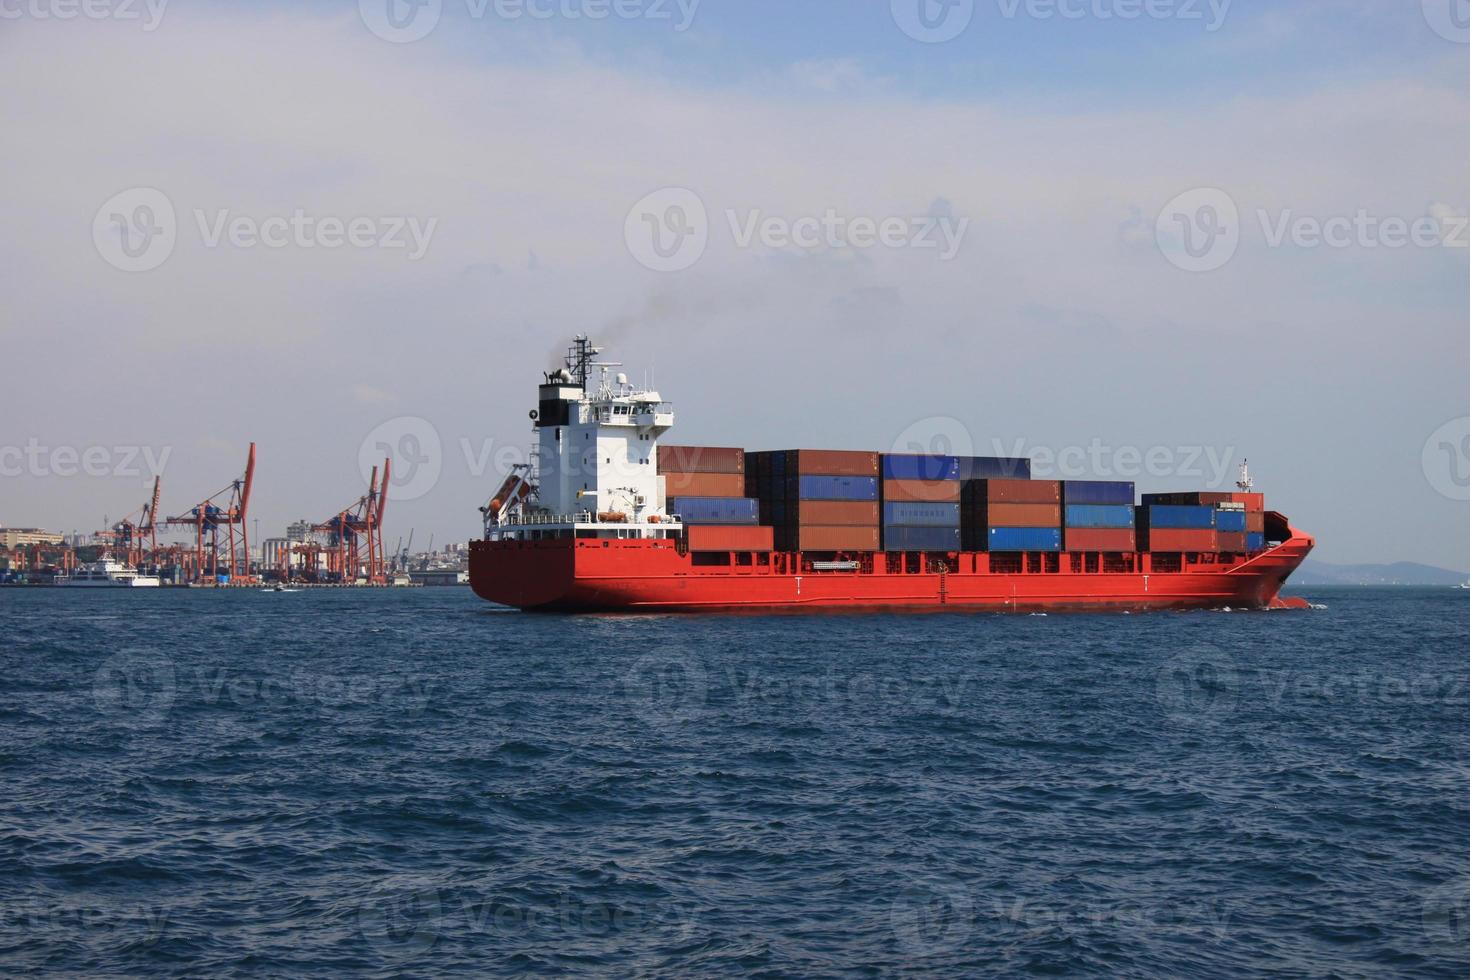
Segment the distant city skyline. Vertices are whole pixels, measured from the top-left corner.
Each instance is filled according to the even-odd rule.
[[[0,446],[0,524],[86,533],[141,506],[161,473],[164,511],[178,514],[240,475],[250,441],[260,446],[253,516],[271,538],[296,519],[324,520],[363,494],[367,461],[395,457],[384,537],[467,541],[506,464],[525,458],[536,383],[574,333],[589,332],[637,380],[649,374],[679,414],[668,442],[750,447],[920,448],[1051,457],[1053,473],[1134,478],[1142,491],[1229,486],[1246,456],[1269,503],[1318,537],[1321,560],[1470,566],[1470,406],[1464,376],[1470,284],[1470,101],[1464,97],[1470,38],[1442,3],[1178,3],[1135,15],[1129,3],[681,2],[537,3],[144,4],[67,18],[37,0],[0,32],[0,107],[8,134],[0,332],[9,369]]]

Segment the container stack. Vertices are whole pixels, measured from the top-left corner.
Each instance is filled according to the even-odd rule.
[[[966,550],[1001,552],[1061,551],[1062,546],[1062,497],[1060,481],[1019,479],[976,479],[962,482],[962,542]]]
[[[758,501],[746,496],[746,459],[743,449],[722,447],[660,446],[658,452],[658,472],[664,483],[665,504],[669,514],[680,516],[686,527],[686,540],[691,551],[769,551],[774,548],[771,527],[760,526]]]
[[[959,551],[961,546],[961,459],[952,456],[885,454],[882,458],[882,546],[885,551],[944,552]]]
[[[1135,486],[1132,482],[1110,481],[1064,481],[1062,485],[1064,542],[1067,551],[1112,552],[1131,552],[1136,550],[1135,517]]]
[[[752,453],[747,471],[747,492],[759,498],[761,522],[772,525],[778,550],[826,552],[880,550],[879,462],[877,453],[816,450],[791,450]]]
[[[1154,552],[1185,552],[1212,553],[1220,551],[1215,520],[1216,510],[1212,505],[1189,505],[1148,503],[1149,495],[1145,495],[1145,503],[1137,508],[1137,524],[1143,550]]]
[[[1265,509],[1264,494],[1256,492],[1190,491],[1148,494],[1142,496],[1145,505],[1207,506],[1214,507],[1219,512],[1244,512],[1244,544],[1239,548],[1240,540],[1232,537],[1220,541],[1220,551],[1255,553],[1265,550]],[[1223,526],[1217,527],[1217,531],[1232,535],[1242,533],[1238,528],[1240,521],[1233,517],[1227,517]]]

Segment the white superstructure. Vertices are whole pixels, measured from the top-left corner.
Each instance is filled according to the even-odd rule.
[[[538,408],[532,413],[537,439],[532,465],[519,467],[485,511],[487,539],[575,536],[590,537],[666,537],[677,531],[679,526],[668,517],[657,462],[658,441],[674,424],[673,408],[654,390],[630,384],[626,375],[612,371],[621,365],[595,361],[602,348],[592,346],[585,336],[577,336],[564,367],[548,373],[539,388]]]
[[[108,558],[85,564],[67,576],[57,578],[54,584],[58,586],[98,588],[127,588],[160,587],[160,579],[156,576],[140,574],[134,567]]]

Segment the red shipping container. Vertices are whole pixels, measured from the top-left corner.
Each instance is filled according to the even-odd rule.
[[[961,485],[959,481],[937,481],[910,479],[884,479],[882,486],[883,501],[900,502],[954,503],[960,501]]]
[[[852,501],[805,500],[794,503],[798,523],[805,525],[830,526],[857,526],[876,527],[880,522],[880,505],[875,501]]]
[[[1136,550],[1136,541],[1134,528],[1067,528],[1064,532],[1064,546],[1067,551],[1114,552],[1131,552]]]
[[[795,533],[795,543],[798,550],[805,551],[879,551],[879,528],[816,526],[800,526]]]
[[[1264,533],[1265,529],[1265,514],[1261,511],[1250,511],[1248,510],[1246,514],[1246,522],[1247,532],[1252,533]]]
[[[743,449],[723,447],[696,447],[660,445],[658,449],[657,465],[659,474],[688,473],[703,473],[736,474],[745,472],[745,453]]]
[[[1218,551],[1217,532],[1212,529],[1156,529],[1149,529],[1147,537],[1147,549],[1152,552],[1201,552],[1208,553]]]
[[[1016,503],[1044,503],[1061,504],[1061,482],[1051,480],[998,479],[975,481],[977,502],[982,501]]]
[[[693,473],[673,473],[665,475],[665,496],[669,499],[677,497],[745,497],[745,477],[739,474]]]
[[[874,452],[823,450],[790,450],[787,455],[786,476],[809,475],[826,475],[875,477],[879,475],[879,454]]]
[[[686,528],[688,547],[690,551],[725,551],[768,552],[773,550],[773,528],[766,526],[695,525]]]
[[[1218,532],[1217,541],[1219,552],[1244,553],[1248,550],[1247,545],[1247,532]]]
[[[990,527],[1012,527],[1053,528],[1062,526],[1062,507],[1058,504],[1034,503],[992,503],[978,507],[978,524]]]
[[[1248,513],[1264,513],[1264,494],[1255,492],[1245,493],[1238,492],[1230,494],[1231,502],[1244,504]]]

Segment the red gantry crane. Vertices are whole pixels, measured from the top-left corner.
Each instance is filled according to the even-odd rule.
[[[157,551],[156,528],[162,478],[155,476],[151,499],[138,510],[113,525],[108,536],[116,557],[128,565],[141,568],[155,559]]]
[[[326,536],[327,543],[322,552],[327,558],[327,574],[338,583],[351,584],[361,579],[370,585],[388,585],[387,555],[383,545],[382,524],[387,502],[391,459],[384,459],[380,484],[378,467],[372,469],[368,492],[347,508],[328,520],[313,527],[315,532]]]
[[[193,528],[195,540],[193,553],[190,560],[189,577],[196,583],[221,584],[225,581],[237,584],[252,583],[247,527],[246,523],[256,461],[256,445],[251,442],[244,475],[222,490],[201,502],[184,515],[166,518],[166,526]]]

